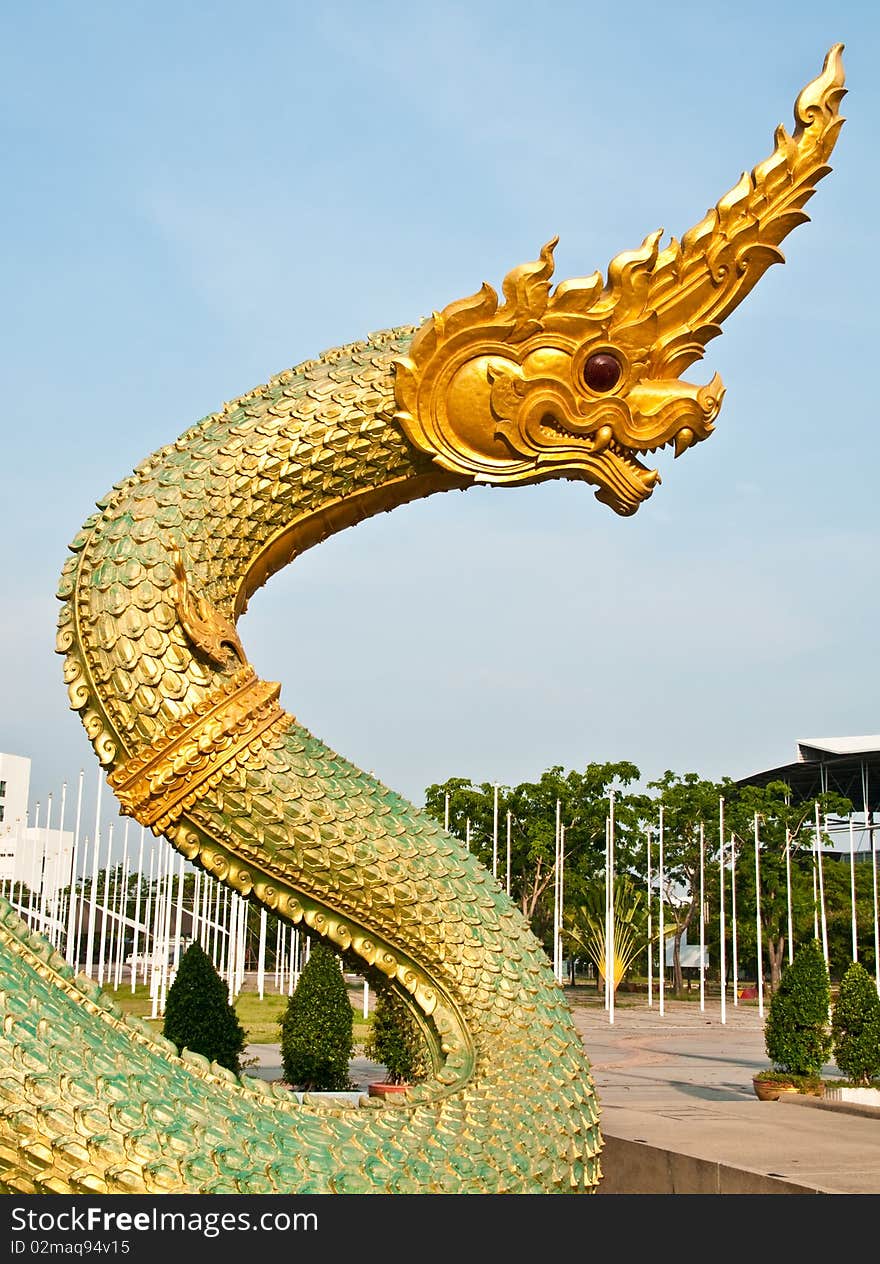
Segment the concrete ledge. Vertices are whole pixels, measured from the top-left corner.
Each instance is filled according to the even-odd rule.
[[[597,1194],[817,1194],[825,1191],[780,1177],[730,1166],[713,1160],[703,1159],[644,1143],[606,1135],[602,1155],[603,1177],[597,1189]]]
[[[822,1097],[816,1097],[806,1094],[787,1094],[781,1094],[777,1101],[787,1105],[802,1106],[871,1118],[880,1119],[880,1106],[870,1105],[858,1100],[854,1100],[827,1093]]]

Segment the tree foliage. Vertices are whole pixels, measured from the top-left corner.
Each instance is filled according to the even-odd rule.
[[[672,942],[672,991],[683,990],[682,947],[700,917],[701,861],[705,948],[716,970],[721,958],[720,885],[724,881],[726,970],[740,978],[769,974],[770,993],[778,988],[784,961],[793,947],[818,934],[817,868],[823,871],[829,960],[833,977],[840,977],[853,953],[850,942],[852,919],[845,865],[821,863],[830,848],[829,823],[852,812],[851,801],[831,792],[805,802],[794,802],[791,787],[782,781],[762,786],[740,786],[727,776],[716,782],[692,772],[667,772],[638,791],[639,769],[628,760],[589,763],[582,772],[551,766],[537,780],[496,788],[493,784],[456,776],[426,788],[426,809],[442,824],[449,809],[449,827],[504,884],[552,958],[553,947],[557,812],[564,831],[564,923],[578,920],[578,909],[594,902],[594,888],[604,888],[607,827],[613,795],[616,880],[628,875],[641,890],[651,886],[652,913],[659,893],[658,856],[660,813],[662,808],[664,843],[664,932]],[[869,866],[858,865],[856,875],[858,955],[869,968],[874,956]],[[756,899],[755,835],[758,843],[760,901]],[[731,918],[735,896],[738,910],[736,937]],[[724,864],[720,867],[723,802]],[[508,825],[510,834],[510,873],[507,869]],[[816,830],[816,805],[822,826]]]
[[[350,1089],[349,1064],[353,1049],[353,1013],[339,958],[331,948],[320,942],[312,944],[310,954],[280,1021],[282,1066],[286,1083],[306,1091],[337,1091]]]
[[[233,1007],[229,1002],[227,988],[210,959],[198,943],[194,942],[186,951],[180,961],[176,976],[167,994],[162,1034],[181,1048],[200,1054],[238,1074],[241,1070],[241,1055],[246,1043],[246,1034]]]
[[[443,825],[448,794],[450,832],[469,842],[471,851],[506,885],[508,812],[510,821],[510,893],[548,952],[552,953],[554,873],[556,858],[557,812],[564,831],[564,862],[567,899],[576,906],[603,872],[609,797],[614,790],[617,822],[617,851],[622,869],[630,867],[637,847],[639,822],[644,811],[645,795],[630,794],[626,789],[640,778],[639,769],[629,761],[590,763],[583,772],[568,771],[557,765],[546,770],[536,781],[498,787],[497,833],[495,826],[495,788],[492,783],[475,784],[458,776],[426,788],[426,809]]]
[[[860,963],[854,961],[843,976],[832,1012],[832,1035],[834,1054],[837,1066],[844,1076],[855,1084],[870,1085],[872,1080],[880,1078],[880,1000],[874,980]]]
[[[408,1006],[391,987],[383,987],[377,990],[369,1037],[365,1043],[365,1055],[385,1066],[388,1084],[414,1083],[425,1078],[427,1071],[427,1051],[422,1033]]]
[[[828,972],[819,942],[814,939],[806,942],[798,950],[791,965],[783,971],[778,989],[772,996],[765,1025],[765,1047],[775,1069],[797,1075],[819,1075],[831,1052],[832,1041],[829,1029],[830,985]]]

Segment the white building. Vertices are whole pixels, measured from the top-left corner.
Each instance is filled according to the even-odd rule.
[[[0,855],[4,855],[8,849],[7,836],[19,827],[24,827],[27,823],[27,806],[31,761],[24,757],[0,753]]]
[[[53,827],[53,816],[60,824],[60,802],[50,806],[48,802],[29,818],[28,802],[31,759],[0,752],[0,892],[8,896],[14,884],[25,884],[43,910],[49,913],[53,912],[56,892],[70,884],[74,837],[72,832]]]

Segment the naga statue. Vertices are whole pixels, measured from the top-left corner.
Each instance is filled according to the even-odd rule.
[[[842,44],[794,104],[795,130],[776,129],[774,150],[680,238],[661,246],[661,230],[599,272],[552,286],[554,240],[504,278],[502,298],[488,284],[420,324],[379,332],[288,369],[197,423],[115,485],[75,537],[61,578],[58,641],[67,688],[121,809],[245,899],[320,938],[398,991],[419,1023],[429,1053],[430,1075],[395,1101],[292,1094],[284,1086],[233,1073],[159,1036],[71,966],[4,901],[0,913],[0,1190],[28,1194],[590,1193],[602,1181],[600,1115],[588,1057],[541,943],[491,871],[428,815],[329,748],[280,706],[280,685],[262,680],[248,660],[235,626],[250,597],[273,573],[344,527],[434,493],[481,484],[526,485],[554,478],[584,481],[618,515],[632,515],[661,481],[639,458],[670,445],[677,456],[710,436],[724,395],[719,377],[697,386],[680,378],[780,253],[780,241],[800,223],[841,128]]]

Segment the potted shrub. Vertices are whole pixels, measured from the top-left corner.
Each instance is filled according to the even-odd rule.
[[[368,1090],[371,1096],[387,1097],[404,1094],[408,1085],[426,1077],[425,1045],[422,1034],[406,1003],[392,989],[385,987],[377,990],[370,1031],[365,1047],[365,1056],[385,1066],[386,1081],[370,1084]]]
[[[297,984],[280,1021],[282,1065],[286,1084],[307,1091],[349,1091],[353,1088],[349,1076],[349,1063],[353,1049],[353,1012],[339,958],[332,949],[321,943],[314,943]]]
[[[840,1096],[850,1096],[854,1100],[867,1100],[873,1104],[874,1093],[880,1106],[880,1001],[874,980],[860,963],[852,962],[844,975],[832,1011],[831,1030],[835,1062],[848,1083],[840,1088],[847,1089],[851,1086],[857,1091],[851,1094],[841,1092]]]
[[[819,941],[811,940],[798,949],[790,966],[783,971],[778,990],[772,995],[764,1031],[766,1051],[773,1066],[753,1077],[754,1092],[761,1100],[776,1099],[784,1090],[820,1094],[825,1090],[820,1072],[831,1053],[832,1042],[829,1029],[830,981]]]
[[[216,970],[211,959],[198,942],[193,942],[182,956],[176,976],[167,993],[162,1034],[180,1048],[199,1054],[237,1074],[243,1070],[242,1056],[246,1043],[246,1033],[233,1006],[229,1003],[227,987]]]

